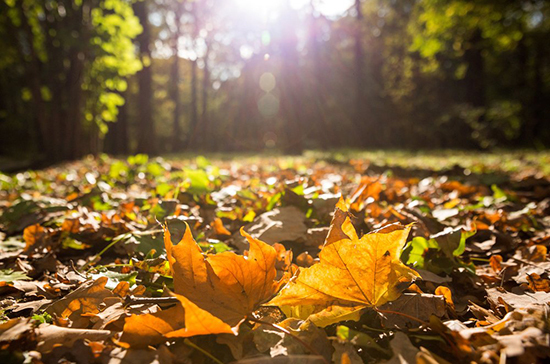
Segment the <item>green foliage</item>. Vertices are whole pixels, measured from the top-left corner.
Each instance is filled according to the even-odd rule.
[[[133,40],[143,29],[134,15],[131,2],[123,0],[102,0],[90,2],[64,0],[43,3],[32,0],[17,1],[4,1],[0,3],[0,46],[3,50],[0,54],[0,78],[3,82],[10,81],[10,86],[19,98],[11,100],[27,109],[19,111],[18,118],[27,117],[27,120],[19,120],[21,127],[30,128],[21,122],[31,123],[34,117],[40,119],[39,127],[32,135],[40,143],[47,147],[46,153],[67,153],[60,144],[62,137],[67,144],[76,143],[79,138],[105,135],[108,123],[116,121],[119,107],[125,102],[120,93],[127,89],[126,79],[141,69],[141,63],[136,56]],[[67,128],[81,131],[82,135],[72,134],[57,128],[56,123],[67,123]],[[85,144],[79,141],[78,148],[84,149]],[[58,120],[61,116],[68,120]],[[54,144],[56,137],[59,144]]]
[[[475,274],[475,266],[470,263],[466,263],[459,258],[464,252],[467,239],[475,234],[475,232],[465,232],[460,229],[449,229],[433,236],[429,239],[418,237],[413,238],[405,247],[401,256],[401,260],[407,264],[409,264],[416,268],[425,269],[433,272],[437,274],[442,273],[450,274],[455,269],[461,267],[466,268],[470,273]]]

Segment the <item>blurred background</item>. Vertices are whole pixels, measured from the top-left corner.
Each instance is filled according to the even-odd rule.
[[[550,144],[550,1],[534,0],[133,0],[0,0],[0,154],[8,158],[40,159],[49,163],[104,152],[118,155],[134,153],[158,154],[187,152],[269,152],[300,153],[305,149],[353,148],[368,149],[436,149],[547,148]]]

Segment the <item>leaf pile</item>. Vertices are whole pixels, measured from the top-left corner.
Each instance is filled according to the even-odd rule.
[[[482,167],[477,175],[458,166],[444,170],[378,166],[368,160],[328,161],[299,158],[277,158],[238,162],[210,161],[204,158],[171,161],[139,155],[120,160],[102,156],[39,171],[29,171],[12,175],[0,174],[0,357],[3,362],[53,363],[58,361],[164,363],[258,362],[263,358],[286,357],[297,362],[334,363],[471,362],[483,363],[542,362],[548,359],[550,284],[548,250],[550,243],[550,177],[531,167],[512,175]]]

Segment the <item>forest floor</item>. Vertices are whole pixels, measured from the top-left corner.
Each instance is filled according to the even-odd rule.
[[[0,363],[153,363],[449,363],[536,363],[550,360],[550,256],[550,152],[342,152],[309,152],[301,157],[270,156],[148,157],[143,154],[120,159],[104,156],[68,163],[41,170],[0,175]]]

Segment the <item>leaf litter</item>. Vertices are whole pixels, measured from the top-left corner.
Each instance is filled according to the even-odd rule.
[[[541,362],[548,361],[550,285],[548,250],[550,243],[550,179],[538,170],[527,170],[512,174],[472,174],[459,167],[441,171],[376,165],[364,158],[340,162],[302,158],[277,158],[240,162],[153,159],[140,155],[121,160],[104,157],[87,159],[44,170],[2,175],[0,197],[0,357],[3,362],[170,363],[271,362],[352,363]]]

